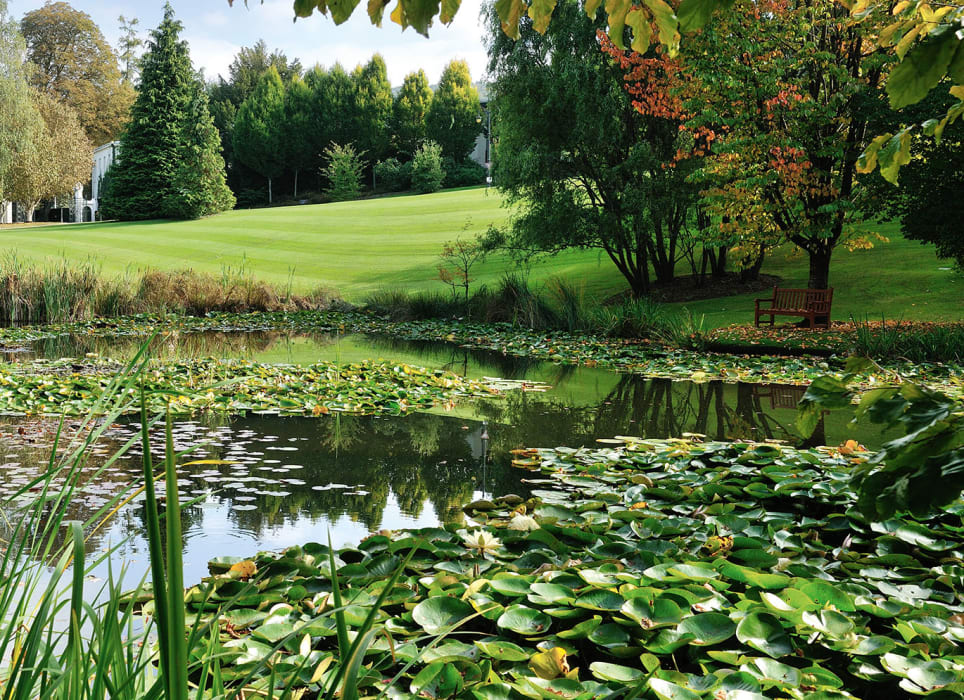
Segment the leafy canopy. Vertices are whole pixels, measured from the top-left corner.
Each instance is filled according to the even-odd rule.
[[[96,146],[117,137],[127,120],[134,93],[131,83],[122,79],[117,56],[103,36],[100,29],[88,14],[75,9],[65,2],[53,2],[25,14],[21,22],[21,28],[27,44],[27,58],[36,68],[31,75],[32,84],[69,105],[75,110],[86,133]]]

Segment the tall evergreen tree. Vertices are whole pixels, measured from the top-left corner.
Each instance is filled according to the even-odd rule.
[[[312,91],[312,119],[313,127],[311,131],[312,152],[320,156],[332,143],[345,144],[356,142],[355,126],[355,108],[354,89],[351,76],[337,63],[327,71],[316,65],[306,76],[306,82]]]
[[[396,141],[396,148],[400,154],[409,158],[413,156],[426,135],[426,118],[433,96],[428,80],[423,70],[419,70],[406,76],[393,106],[393,131]]]
[[[242,103],[237,114],[233,134],[233,143],[236,156],[245,164],[266,178],[268,183],[268,203],[273,201],[272,180],[284,173],[285,166],[285,89],[277,70],[272,66],[262,76],[251,95]]]
[[[164,215],[173,218],[197,218],[233,208],[236,200],[226,181],[224,160],[221,155],[219,134],[209,111],[207,95],[198,84],[187,110],[187,118],[183,121],[179,159],[174,178],[174,188],[163,203]]]
[[[427,136],[441,146],[444,156],[452,158],[458,163],[464,161],[472,151],[477,137],[482,132],[481,111],[478,92],[472,83],[468,66],[465,61],[453,60],[444,69],[437,89],[434,95],[426,118]]]
[[[285,94],[285,145],[287,166],[294,171],[294,197],[298,197],[298,177],[300,171],[310,168],[319,161],[318,152],[314,150],[311,132],[313,123],[312,114],[313,97],[311,88],[296,75],[287,87]]]
[[[225,174],[216,139],[211,139],[213,126],[201,84],[193,70],[186,43],[178,39],[182,26],[175,18],[170,4],[165,4],[164,20],[151,34],[147,50],[142,58],[140,90],[131,111],[131,119],[122,138],[119,159],[110,170],[109,184],[105,197],[106,215],[124,219],[144,219],[178,215],[173,203],[190,199],[194,203],[181,212],[180,216],[197,216],[223,210],[233,204],[224,195]],[[204,175],[188,176],[184,168],[192,163],[204,168]]]
[[[365,152],[372,163],[387,157],[390,144],[390,136],[389,123],[391,119],[393,104],[391,86],[388,80],[386,64],[382,56],[376,53],[364,66],[360,65],[354,70],[352,75],[355,91],[355,108],[356,112],[355,131],[355,141],[359,149]]]

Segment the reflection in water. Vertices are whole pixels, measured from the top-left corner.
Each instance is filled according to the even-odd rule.
[[[183,510],[185,563],[189,576],[199,577],[206,572],[206,562],[214,556],[246,553],[327,539],[329,530],[336,544],[355,543],[374,530],[438,525],[463,519],[461,506],[485,493],[528,493],[519,480],[526,473],[506,465],[488,465],[482,424],[444,415],[419,414],[403,417],[338,416],[319,420],[267,415],[175,423],[175,449],[197,448],[179,461],[179,495],[183,502],[197,500]],[[4,483],[0,489],[7,495],[44,471],[51,446],[50,423],[36,424],[16,441],[3,441]],[[83,484],[69,507],[68,519],[87,521],[116,494],[140,477],[139,445],[135,441],[126,460],[119,461]],[[92,552],[129,538],[118,553],[139,573],[146,567],[143,498],[122,509],[114,520],[87,541]],[[90,457],[86,475],[93,475],[110,455],[139,432],[138,424],[115,425]],[[154,455],[163,453],[163,432],[153,430]]]

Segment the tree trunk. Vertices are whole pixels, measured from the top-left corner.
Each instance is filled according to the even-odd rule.
[[[825,289],[829,288],[829,271],[831,256],[831,250],[826,250],[822,247],[816,251],[810,251],[809,256],[809,276],[808,287],[811,289]]]
[[[726,270],[727,254],[728,250],[726,246],[719,246],[716,250],[716,255],[711,257],[712,276],[717,279],[724,278]]]
[[[740,275],[741,282],[746,282],[758,280],[759,276],[765,257],[766,248],[762,244],[759,246],[758,255],[752,264],[742,269]]]
[[[272,202],[272,178],[268,176],[268,201],[270,205]]]
[[[297,195],[298,182],[298,178],[299,170],[295,168],[294,173],[294,187],[293,198],[297,200],[298,194]]]
[[[32,223],[34,215],[36,208],[36,204],[29,204],[26,210],[25,218],[25,222]]]

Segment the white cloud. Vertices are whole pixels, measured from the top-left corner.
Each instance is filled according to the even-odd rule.
[[[213,38],[206,36],[193,36],[186,34],[185,39],[188,43],[190,51],[190,56],[195,69],[202,69],[206,80],[216,79],[220,75],[227,78],[229,65],[240,48],[240,46],[224,39]]]

